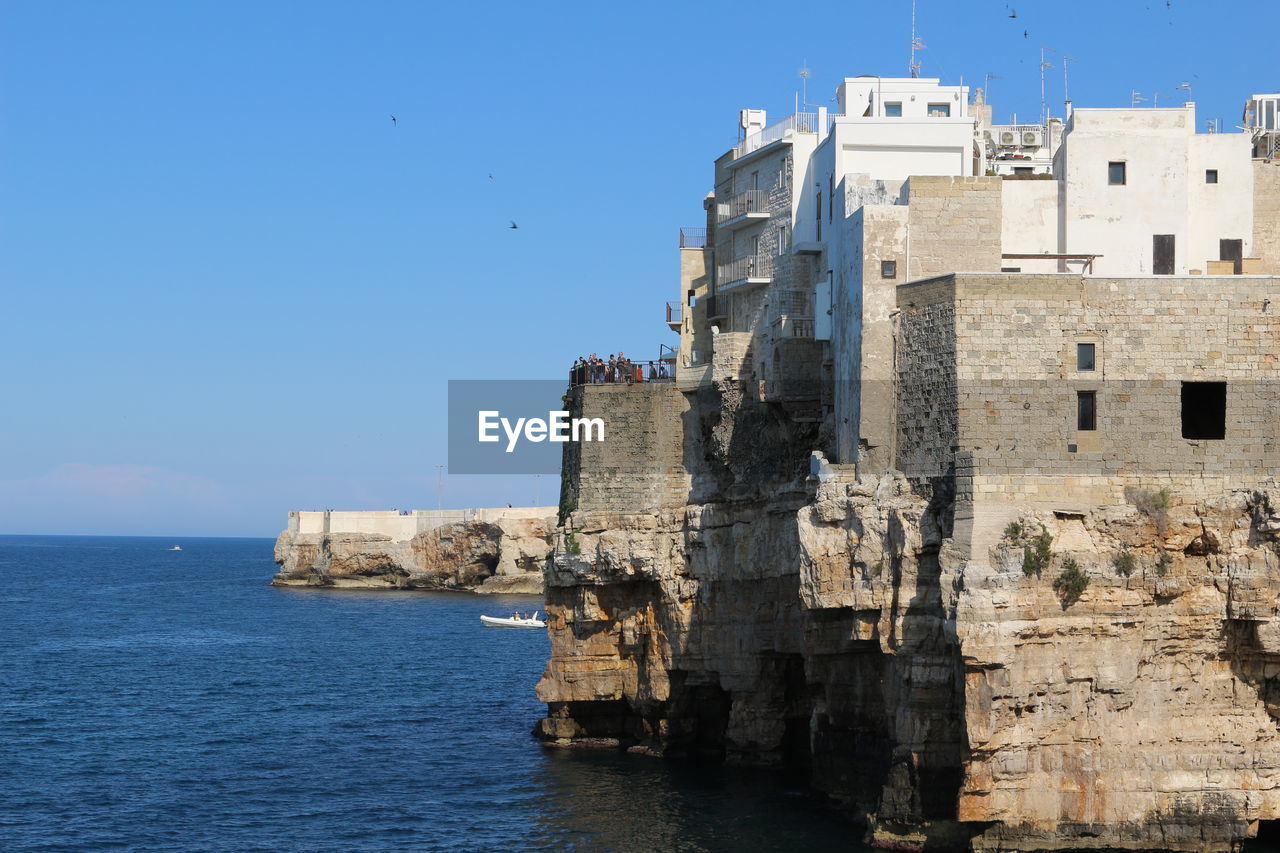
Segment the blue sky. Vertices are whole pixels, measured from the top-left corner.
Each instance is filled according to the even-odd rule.
[[[557,378],[578,353],[622,350],[648,358],[676,337],[663,323],[663,303],[676,297],[676,229],[699,224],[713,159],[735,141],[737,110],[749,106],[789,114],[803,64],[810,68],[809,101],[825,104],[842,76],[906,74],[910,3],[433,4],[420,2],[4,2],[0,6],[0,321],[0,533],[275,535],[290,508],[428,508],[437,505],[436,465],[445,462],[445,381],[450,378]],[[1248,94],[1280,88],[1264,37],[1280,20],[1274,4],[1175,2],[1035,3],[969,2],[919,2],[922,74],[975,85],[990,72],[997,120],[1039,114],[1039,46],[1072,55],[1070,93],[1081,106],[1125,106],[1133,89],[1180,104],[1179,82],[1190,80],[1200,116],[1235,126]],[[553,478],[445,477],[444,506],[555,501]],[[1061,102],[1061,70],[1050,71],[1050,101]]]

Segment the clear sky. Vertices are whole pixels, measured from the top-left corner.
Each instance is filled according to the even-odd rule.
[[[3,0],[0,18],[0,533],[275,535],[290,508],[434,508],[438,465],[445,463],[445,381],[450,378],[558,378],[575,355],[618,350],[648,359],[676,339],[663,322],[664,301],[677,298],[677,228],[700,225],[714,158],[735,142],[739,108],[789,113],[807,63],[809,102],[826,105],[842,76],[907,74],[911,3],[587,3],[269,2]],[[922,74],[979,86],[987,73],[997,120],[1040,113],[1039,46],[1054,47],[1048,98],[1061,115],[1061,54],[1070,55],[1070,95],[1080,106],[1127,106],[1132,90],[1180,104],[1188,80],[1201,117],[1234,128],[1249,94],[1280,89],[1272,48],[1280,14],[1274,3],[1173,0],[1041,3],[919,0]],[[444,477],[444,506],[555,503],[556,478],[455,477]]]

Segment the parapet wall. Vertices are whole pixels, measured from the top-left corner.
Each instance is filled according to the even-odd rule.
[[[681,506],[687,501],[690,479],[683,465],[684,430],[682,421],[689,407],[686,397],[671,383],[587,385],[574,390],[575,417],[602,419],[605,425],[605,441],[566,445],[566,504],[580,511],[635,512],[661,506]]]
[[[555,515],[556,507],[494,507],[485,508],[433,510],[337,511],[293,511],[289,512],[287,532],[296,534],[355,533],[389,536],[393,542],[408,541],[418,534],[449,524],[477,521],[482,522],[497,522],[501,520],[530,519],[544,518]]]

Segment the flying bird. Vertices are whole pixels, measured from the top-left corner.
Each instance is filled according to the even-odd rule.
[[[510,225],[509,228],[512,229],[517,229],[520,227],[512,220]]]
[[[1017,17],[1016,9],[1012,9],[1008,17],[1012,19],[1016,19]]]
[[[494,179],[494,176],[491,172],[488,176],[490,180]]]
[[[1029,31],[1025,30],[1024,31],[1024,38],[1029,38]]]
[[[398,126],[397,124],[397,120],[396,116],[390,114],[390,118],[393,124],[393,127]]]

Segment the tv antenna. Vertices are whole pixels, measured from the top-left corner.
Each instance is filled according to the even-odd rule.
[[[1131,107],[1138,107],[1139,104],[1147,100],[1146,98],[1142,97],[1141,93],[1136,90],[1131,90]]]
[[[1046,51],[1051,52],[1057,52],[1053,48],[1042,46],[1040,48],[1041,55],[1039,64],[1040,68],[1041,96],[1041,113],[1040,122],[1042,126],[1046,126],[1048,121],[1049,116],[1046,98],[1046,82],[1045,73],[1046,69],[1056,67],[1047,61],[1045,55]]]
[[[989,72],[984,75],[984,85],[983,87],[984,99],[986,103],[990,104],[991,100],[989,96],[989,81],[992,79],[1003,79],[1001,75],[994,74],[994,73]]]
[[[1176,87],[1176,90],[1185,90],[1186,96],[1184,103],[1190,101],[1192,98],[1192,87],[1189,81],[1184,81]]]
[[[910,78],[915,78],[919,77],[920,63],[916,58],[917,51],[926,48],[917,34],[916,27],[916,0],[912,0],[912,24],[910,53],[909,74]]]
[[[807,60],[802,60],[802,68],[797,72],[802,81],[802,94],[801,105],[807,108],[808,104],[807,97],[807,82],[812,73],[807,65]]]
[[[1074,58],[1065,55],[1062,57],[1063,67],[1064,89],[1064,103],[1069,105],[1071,102],[1069,95],[1068,64],[1069,63],[1078,61]]]
[[[1153,95],[1153,108],[1158,108],[1159,102],[1159,98],[1162,93],[1156,92]]]

